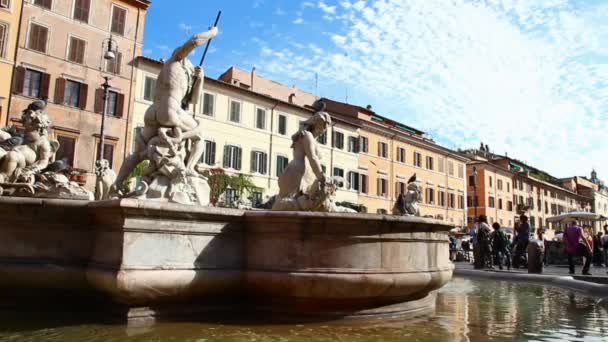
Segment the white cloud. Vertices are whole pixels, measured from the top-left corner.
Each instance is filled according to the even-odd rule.
[[[303,18],[299,17],[300,18],[296,18],[295,21],[294,19],[292,23],[295,24],[302,24],[304,22]]]
[[[307,1],[306,1],[302,3],[301,6],[306,8],[307,7],[315,7],[315,4],[311,2]]]
[[[180,30],[185,32],[186,33],[190,33],[190,32],[193,28],[193,26],[182,22],[182,23],[179,24],[179,28]]]
[[[335,14],[336,12],[336,6],[332,6],[328,5],[323,1],[319,1],[317,5],[318,5],[319,9],[328,14]]]
[[[282,16],[288,13],[285,12],[285,11],[280,8],[277,8],[274,13],[275,15]]]
[[[443,144],[453,147],[474,147],[482,140],[493,150],[526,161],[559,177],[575,174],[587,174],[594,166],[603,178],[608,178],[608,95],[608,20],[608,5],[596,2],[571,4],[568,0],[522,1],[495,0],[482,2],[430,0],[395,1],[391,0],[341,1],[339,9],[322,1],[316,5],[326,13],[341,19],[342,28],[328,34],[329,46],[323,46],[324,53],[314,53],[304,50],[288,50],[276,46],[266,52],[274,57],[255,64],[271,76],[289,83],[292,79],[308,82],[315,72],[322,76],[327,95],[343,100],[344,89],[348,88],[350,101],[362,105],[370,103],[381,113],[427,131]],[[298,44],[319,46],[318,37],[310,35],[297,40]]]

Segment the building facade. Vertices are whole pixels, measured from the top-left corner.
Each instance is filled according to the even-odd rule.
[[[101,117],[104,107],[102,84],[105,76],[111,77],[109,97],[107,101],[108,111],[105,130],[105,156],[116,170],[120,167],[131,136],[130,117],[134,97],[133,82],[135,73],[133,62],[136,56],[141,55],[146,14],[150,0],[26,0],[24,4],[13,80],[11,104],[7,124],[17,123],[22,110],[34,99],[48,99],[48,112],[53,124],[51,135],[61,146],[55,158],[65,160],[72,166],[87,172],[89,176],[87,184],[91,188],[94,180],[93,172],[99,144]],[[115,58],[111,60],[103,58],[108,49],[113,50]]]
[[[20,20],[23,3],[23,0],[0,0],[0,126],[4,126],[7,122],[11,88],[11,83],[13,79],[13,71],[15,63],[18,37],[20,29]]]
[[[569,189],[587,197],[592,198],[592,202],[590,203],[591,211],[602,216],[607,219],[594,222],[593,227],[595,232],[603,231],[603,225],[607,223],[608,219],[608,191],[603,182],[598,179],[596,171],[592,171],[590,178],[579,176],[561,179],[563,186]]]
[[[486,215],[490,224],[497,222],[506,228],[511,229],[518,222],[521,214],[527,214],[532,230],[544,229],[547,237],[551,239],[560,228],[557,223],[548,223],[547,218],[574,211],[591,211],[592,198],[578,192],[574,189],[563,186],[561,182],[538,170],[513,159],[478,150],[468,150],[464,153],[473,160],[467,164],[468,190],[468,227],[473,228],[476,221],[476,217],[480,215]]]
[[[199,165],[202,168],[222,168],[227,174],[236,174],[240,173],[250,175],[261,192],[247,195],[256,203],[263,202],[278,193],[278,178],[283,170],[292,159],[291,136],[297,132],[302,122],[310,118],[314,110],[257,92],[236,83],[206,78],[203,91],[196,107],[191,106],[190,112],[202,121],[204,127],[205,151]],[[325,135],[319,139],[322,167],[328,172],[345,177],[347,172],[357,169],[357,153],[349,150],[345,142],[349,136],[358,136],[356,123],[333,116],[334,124]],[[136,61],[137,73],[135,85],[137,93],[134,106],[134,133],[143,126],[144,113],[152,103],[156,78],[162,66],[160,61],[140,56]],[[357,204],[358,192],[345,185],[337,191],[337,201]],[[332,136],[342,136],[341,142],[333,140]],[[234,197],[229,193],[226,200],[230,202]]]
[[[371,213],[391,213],[398,196],[406,190],[408,180],[415,174],[417,180],[422,186],[422,202],[420,206],[421,215],[442,220],[461,227],[466,226],[466,180],[464,175],[467,158],[456,152],[443,147],[425,137],[423,132],[399,123],[378,114],[369,107],[364,108],[323,98],[329,112],[355,118],[360,121],[358,166],[359,188],[359,204],[363,205]],[[351,183],[356,182],[353,177]]]

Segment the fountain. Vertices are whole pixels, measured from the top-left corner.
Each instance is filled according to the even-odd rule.
[[[82,197],[80,189],[63,184],[71,191],[57,199],[42,198],[43,188],[35,185],[55,174],[36,169],[10,170],[16,172],[27,171],[29,186],[10,183],[11,177],[4,177],[8,188],[25,188],[30,191],[16,191],[0,198],[0,264],[2,299],[24,299],[39,309],[73,305],[96,311],[105,310],[131,318],[227,313],[246,311],[274,316],[324,319],[422,314],[434,310],[434,293],[451,279],[453,266],[449,260],[447,233],[451,227],[441,221],[417,217],[418,186],[407,187],[413,192],[401,199],[402,215],[355,214],[335,204],[334,197],[339,180],[325,176],[320,167],[315,137],[323,133],[332,120],[320,103],[316,112],[293,136],[294,158],[279,180],[280,192],[272,211],[248,211],[208,207],[209,188],[205,178],[196,172],[194,167],[200,156],[200,138],[201,124],[180,108],[171,105],[176,99],[195,98],[202,86],[202,69],[193,67],[186,57],[192,50],[217,34],[213,28],[194,37],[176,50],[164,66],[158,80],[154,104],[146,114],[146,126],[137,140],[136,152],[128,157],[111,187],[102,179],[104,193],[96,197],[113,199],[97,201]],[[139,184],[129,193],[121,193],[122,181],[143,159],[150,162]],[[191,142],[191,150],[186,154],[187,142]]]

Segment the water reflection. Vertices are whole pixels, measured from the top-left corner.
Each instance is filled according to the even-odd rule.
[[[608,307],[596,299],[560,289],[505,282],[474,280],[456,278],[437,294],[437,306],[435,314],[429,317],[405,320],[344,321],[328,323],[271,325],[263,321],[234,321],[221,324],[199,323],[159,323],[155,324],[136,322],[127,325],[111,324],[95,324],[70,320],[43,321],[39,318],[7,316],[0,317],[0,340],[21,341],[224,341],[386,341],[498,341],[529,340],[551,341],[555,340],[578,341],[602,341],[608,334]]]

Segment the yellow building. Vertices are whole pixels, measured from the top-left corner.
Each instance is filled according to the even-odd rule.
[[[256,185],[264,190],[260,193],[250,194],[257,202],[264,201],[278,192],[278,177],[283,169],[292,158],[291,137],[299,128],[301,122],[309,118],[313,113],[312,109],[304,107],[263,94],[255,92],[239,84],[206,78],[204,84],[204,90],[196,108],[190,108],[190,111],[203,121],[206,148],[201,161],[201,167],[206,168],[221,167],[229,174],[241,173],[251,175]],[[322,158],[321,162],[327,173],[341,173],[345,178],[350,170],[357,170],[357,153],[349,150],[347,145],[348,137],[358,137],[356,123],[334,117],[334,126],[321,141],[320,147]],[[143,126],[143,118],[146,110],[152,103],[155,81],[162,65],[160,61],[140,56],[136,62],[136,94],[134,108],[134,131]],[[337,200],[357,203],[357,192],[345,186],[337,192]],[[342,143],[333,143],[332,136],[339,137],[342,135]]]
[[[468,159],[460,154],[439,145],[424,136],[423,132],[393,121],[374,112],[370,107],[364,108],[327,99],[323,99],[327,104],[328,111],[334,116],[338,114],[357,119],[360,125],[360,151],[358,155],[359,197],[359,204],[364,205],[369,213],[390,213],[399,194],[405,192],[408,180],[415,174],[423,189],[423,201],[420,205],[421,215],[442,220],[461,227],[465,225],[466,211],[466,193],[465,166]]]
[[[13,79],[13,72],[16,58],[17,44],[20,27],[19,23],[23,4],[23,0],[0,0],[0,126],[7,125],[8,112],[11,89],[11,83]]]

